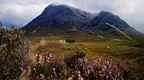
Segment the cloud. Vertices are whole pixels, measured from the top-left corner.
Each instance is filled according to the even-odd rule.
[[[144,10],[144,0],[8,0],[10,1],[4,0],[0,0],[0,8],[1,6],[0,15],[0,20],[4,22],[4,23],[8,25],[15,24],[16,24],[20,26],[24,26],[25,25],[42,12],[45,7],[52,3],[66,4],[82,9],[86,11],[91,11],[89,12],[95,13],[103,10],[105,11],[109,11],[119,16],[127,22],[133,27],[138,30],[142,32],[144,32],[144,26],[143,28],[144,22],[144,16],[143,18]]]

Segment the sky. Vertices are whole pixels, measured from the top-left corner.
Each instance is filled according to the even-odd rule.
[[[137,30],[143,32],[144,34],[144,0],[0,0],[0,21],[2,21],[5,25],[9,26],[10,25],[24,26],[25,25],[41,13],[44,9],[46,7],[50,4],[65,4],[84,10],[93,13],[97,13],[100,11],[107,11],[111,12],[116,15],[117,15],[127,22],[128,24]]]

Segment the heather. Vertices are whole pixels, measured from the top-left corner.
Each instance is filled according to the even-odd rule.
[[[22,68],[25,66],[27,66],[26,61],[26,55],[27,55],[29,51],[29,47],[28,42],[26,39],[24,39],[23,33],[24,32],[18,29],[7,30],[1,27],[0,28],[0,65],[1,63],[0,68],[0,79],[3,80],[17,80],[20,75],[22,71]]]
[[[113,56],[119,56],[117,57],[112,59],[112,58],[105,58],[100,56],[94,57],[97,55],[92,55],[92,53],[79,49],[74,49],[81,46],[87,47],[84,45],[77,45],[77,41],[75,38],[75,42],[71,43],[58,43],[60,42],[55,43],[56,40],[50,39],[48,40],[53,42],[47,42],[49,41],[45,39],[41,40],[40,38],[40,44],[37,43],[39,43],[38,38],[32,38],[36,40],[31,40],[31,38],[28,39],[33,42],[29,42],[24,35],[24,31],[20,30],[21,29],[12,28],[11,30],[7,30],[1,27],[0,30],[0,65],[0,79],[3,80],[136,80],[143,79],[143,78],[136,75],[135,74],[131,64],[129,61],[122,61],[124,60],[118,61],[114,61],[120,57],[117,53],[113,54],[110,55]],[[132,59],[139,56],[139,54],[135,55],[135,54],[127,56],[127,59]],[[107,51],[112,48],[108,46],[107,46],[105,50],[102,51]],[[97,49],[95,46],[95,51],[96,49],[98,50],[102,50],[99,48]],[[125,57],[123,54],[122,58],[125,59]],[[87,45],[90,45],[90,42],[88,42]],[[71,46],[75,46],[74,45],[78,47],[72,47],[71,49]],[[58,49],[63,49],[61,50],[56,50]],[[67,52],[62,52],[64,51],[69,51]],[[139,61],[141,62],[140,58]],[[83,38],[80,39],[83,40]],[[103,43],[98,43],[101,44]],[[36,46],[31,46],[34,45]],[[61,46],[64,45],[66,46]],[[101,46],[103,45],[98,45]]]
[[[114,64],[112,59],[108,60],[104,60],[100,59],[101,58],[92,61],[88,61],[86,57],[86,54],[82,52],[77,52],[70,54],[66,55],[64,60],[57,60],[54,55],[50,54],[52,53],[47,53],[46,55],[42,55],[36,54],[35,61],[36,61],[36,65],[32,67],[32,79],[37,80],[130,80],[134,78],[132,77],[129,68],[128,70],[123,67],[122,66],[118,64]]]

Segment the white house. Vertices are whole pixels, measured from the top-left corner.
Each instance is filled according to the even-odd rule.
[[[60,43],[66,43],[66,40],[59,40]]]

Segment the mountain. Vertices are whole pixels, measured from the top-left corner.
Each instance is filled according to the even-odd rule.
[[[129,27],[129,25],[119,17],[109,12],[103,11],[101,11],[94,19],[89,22],[88,28],[91,28],[92,29],[96,27],[103,30],[103,31],[107,30],[106,31],[111,27],[107,27],[109,26],[104,23],[109,23],[110,24],[118,27],[119,28],[125,28]]]
[[[113,14],[109,12],[103,11],[101,11],[94,19],[90,21],[88,25],[88,29],[90,29],[90,30],[98,33],[103,35],[116,36],[124,36],[130,39],[136,38],[139,39],[143,39],[144,35],[133,28],[118,16]]]
[[[52,4],[47,7],[45,9],[41,14],[25,26],[23,29],[29,32],[32,32],[36,30],[41,30],[41,29],[49,31],[49,30],[53,29],[72,30],[76,30],[74,31],[80,30],[84,28],[84,25],[85,27],[92,18],[94,16],[89,13],[75,8],[74,8],[70,6],[64,5],[54,5]]]
[[[21,29],[25,30],[28,34],[31,33],[36,33],[41,34],[41,33],[45,34],[49,33],[53,33],[69,31],[75,31],[79,32],[82,31],[87,32],[91,32],[96,34],[100,34],[104,36],[127,36],[131,38],[131,37],[135,37],[139,35],[143,35],[141,33],[137,31],[133,28],[129,26],[126,22],[116,15],[113,14],[109,12],[103,11],[102,11],[97,14],[92,14],[88,12],[84,11],[81,10],[67,5],[56,5],[52,4],[48,6],[47,6],[41,14],[30,22],[25,26]]]

